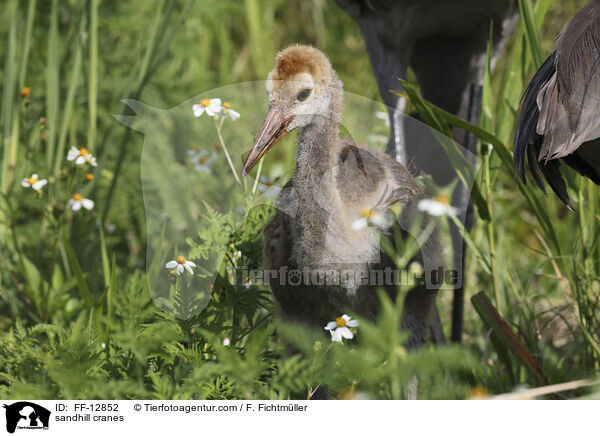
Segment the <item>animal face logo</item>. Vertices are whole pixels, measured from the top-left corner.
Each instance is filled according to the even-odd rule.
[[[150,294],[159,308],[181,319],[188,319],[202,312],[209,302],[214,283],[227,276],[226,266],[232,263],[239,268],[241,260],[231,249],[233,235],[247,223],[250,210],[269,204],[295,220],[301,207],[296,188],[292,186],[282,189],[294,171],[295,135],[291,134],[276,143],[245,178],[240,177],[244,163],[268,111],[263,81],[236,84],[212,90],[170,109],[157,109],[133,100],[123,100],[136,114],[115,116],[119,121],[144,135],[140,168],[147,235],[146,266]],[[339,136],[349,136],[354,143],[384,151],[389,137],[388,108],[383,104],[346,92],[344,96],[344,112]],[[350,153],[341,163],[336,163],[317,180],[310,181],[314,192],[313,204],[322,210],[326,218],[331,218],[329,197],[321,194],[321,187],[333,180],[342,171],[359,174],[350,181],[357,186],[373,174],[362,174],[360,167],[368,157]],[[423,155],[432,160],[433,172],[442,150],[432,129],[414,118],[400,116],[406,119],[405,138]],[[359,232],[370,235],[380,230],[376,214],[381,212],[387,223],[390,217],[379,210],[379,199],[392,195],[396,187],[388,186],[374,200],[371,211],[360,217],[351,226],[367,226]],[[420,245],[424,239],[399,223],[403,231],[411,234]],[[430,265],[423,259],[424,269],[437,270],[437,259]],[[456,218],[464,223],[466,210],[458,210]],[[454,253],[454,268],[462,260],[462,253]],[[476,173],[478,162],[474,156],[472,174]],[[378,235],[369,236],[378,243]],[[442,235],[442,239],[450,240],[450,235]],[[440,227],[441,232],[448,232],[447,227]],[[335,217],[329,221],[335,225]]]
[[[23,401],[8,405],[4,405],[6,417],[6,429],[8,433],[14,433],[16,429],[48,429],[49,427],[50,411],[43,407],[31,402]]]

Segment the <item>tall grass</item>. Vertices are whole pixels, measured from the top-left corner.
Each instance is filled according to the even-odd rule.
[[[531,184],[514,180],[510,148],[520,97],[530,76],[543,59],[560,22],[567,21],[576,3],[519,0],[522,18],[515,36],[492,75],[488,59],[483,88],[482,118],[476,127],[422,100],[416,87],[405,84],[408,99],[430,125],[449,135],[448,123],[475,133],[484,167],[475,180],[474,198],[481,218],[467,238],[466,292],[475,298],[467,307],[464,345],[406,353],[402,346],[404,337],[395,330],[402,303],[383,300],[383,316],[375,323],[363,322],[361,343],[343,349],[332,347],[318,334],[276,322],[268,288],[234,286],[225,266],[257,267],[260,263],[261,231],[271,212],[263,206],[251,210],[243,228],[227,234],[229,216],[209,209],[210,227],[198,231],[227,244],[226,260],[213,287],[207,309],[186,321],[175,319],[154,307],[147,282],[162,266],[155,257],[146,274],[146,224],[139,177],[141,137],[115,121],[111,114],[131,114],[118,102],[125,97],[167,109],[211,88],[238,81],[262,79],[270,69],[275,52],[291,43],[313,43],[327,51],[347,90],[377,99],[377,89],[357,26],[331,2],[245,0],[236,6],[233,2],[159,0],[135,5],[109,0],[67,3],[56,0],[14,1],[0,11],[0,54],[2,93],[0,108],[0,391],[1,397],[76,398],[281,398],[306,397],[324,380],[339,397],[351,397],[361,390],[374,398],[404,398],[412,376],[418,373],[420,398],[465,398],[473,388],[484,386],[490,393],[509,392],[519,385],[540,386],[598,376],[600,357],[600,227],[598,223],[599,188],[565,169],[577,213],[568,212],[553,195],[546,197]],[[98,158],[98,167],[77,168],[65,159],[70,146],[85,147]],[[76,191],[97,202],[93,212],[70,213],[68,201]],[[35,172],[50,182],[39,195],[20,187],[21,180]],[[296,342],[301,354],[287,356],[284,339]],[[448,140],[446,148],[462,169],[461,155]],[[280,148],[273,153],[289,161],[293,150]],[[441,296],[442,318],[448,322],[447,296]],[[586,392],[579,382],[580,389],[559,395],[576,396]],[[550,16],[552,31],[539,38]],[[201,239],[194,248],[199,253],[206,248]],[[31,87],[31,95],[22,98],[20,90]],[[459,175],[470,185],[468,171]],[[94,179],[83,183],[88,170]]]

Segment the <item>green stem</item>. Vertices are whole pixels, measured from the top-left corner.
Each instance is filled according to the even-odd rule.
[[[261,159],[259,162],[258,167],[257,173],[252,190],[252,194],[253,196],[257,194],[256,193],[259,183],[259,181],[261,174],[262,168],[264,160]]]
[[[89,128],[87,145],[89,150],[95,152],[97,121],[97,105],[98,83],[98,14],[99,0],[92,0],[90,4],[90,15],[89,30],[90,36],[89,51],[89,80],[88,95],[89,117]]]
[[[490,253],[490,264],[492,272],[491,276],[497,310],[502,315],[498,282],[498,276],[496,256],[495,245],[495,229],[494,220],[490,218],[486,223],[487,236]],[[488,209],[490,213],[490,216],[493,216],[492,207],[492,196],[490,172],[490,163],[489,154],[486,149],[483,155],[484,164],[483,162],[485,189],[485,194],[488,205]]]
[[[220,124],[215,117],[214,121],[217,132],[218,137],[222,148],[224,152],[232,172],[237,182],[243,190],[242,183],[236,171],[231,158],[224,141],[221,133],[221,129],[223,124],[224,118],[221,118]]]

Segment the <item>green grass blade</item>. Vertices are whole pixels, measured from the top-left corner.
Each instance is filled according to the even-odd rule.
[[[78,86],[81,73],[82,55],[81,38],[85,28],[86,18],[84,14],[81,19],[79,35],[75,42],[75,52],[73,64],[69,79],[69,85],[66,98],[59,138],[54,158],[54,174],[58,174],[60,167],[64,160],[67,135],[73,114],[73,109],[76,92]]]
[[[482,100],[481,115],[479,121],[479,126],[484,130],[493,131],[493,113],[492,82],[491,65],[493,42],[493,22],[491,22],[487,47],[482,90]]]
[[[106,245],[105,236],[101,225],[99,229],[100,240],[100,244],[101,258],[103,274],[105,288],[109,287],[110,279],[110,275],[111,273],[109,265],[107,249]]]
[[[113,253],[111,269],[110,280],[108,288],[106,297],[107,309],[107,327],[106,331],[107,335],[112,325],[112,321],[114,310],[113,303],[114,305],[114,298],[116,291],[116,272],[117,268],[116,263],[116,257],[115,253]]]
[[[89,43],[89,66],[88,89],[89,124],[87,147],[89,151],[95,151],[97,120],[97,105],[98,83],[98,12],[99,0],[92,0],[90,4]]]
[[[543,62],[543,53],[541,48],[541,44],[538,27],[537,27],[532,5],[530,0],[519,0],[519,7],[525,30],[525,35],[527,40],[529,51],[531,54],[535,70],[539,68]]]
[[[248,35],[250,43],[252,63],[257,76],[265,73],[265,67],[269,66],[269,62],[263,58],[265,53],[271,53],[273,50],[267,50],[265,46],[266,42],[264,36],[264,26],[261,19],[260,6],[258,0],[245,0],[246,20],[248,27]]]
[[[480,262],[482,266],[487,274],[492,274],[492,267],[487,257],[481,250],[477,243],[473,239],[470,234],[465,228],[462,222],[455,216],[450,216],[450,217],[454,223],[461,232],[461,234],[465,242],[468,247],[475,255]]]
[[[503,73],[500,85],[496,95],[498,95],[496,106],[496,123],[495,134],[504,142],[509,142],[511,133],[514,129],[515,118],[522,95],[525,87],[526,73],[531,60],[529,56],[527,56],[525,31],[523,21],[521,21],[513,39],[512,47],[508,56],[508,61]],[[534,12],[535,22],[536,24],[538,33],[544,22],[547,10],[555,0],[539,0],[535,2]]]
[[[58,31],[58,0],[53,0],[50,15],[50,27],[48,37],[46,74],[46,116],[48,128],[47,135],[47,139],[46,158],[48,167],[51,168],[54,161],[56,140],[58,121],[60,86],[59,81],[60,41]]]
[[[16,54],[16,31],[18,24],[18,9],[16,6],[11,17],[11,21],[8,38],[8,45],[5,62],[3,76],[2,103],[0,121],[1,119],[2,136],[0,144],[2,148],[2,153],[0,181],[0,192],[7,193],[9,182],[9,158],[11,145],[9,139],[13,126],[13,116],[18,116],[18,110],[14,114],[15,76]]]
[[[31,45],[31,38],[36,7],[37,0],[29,0],[27,14],[25,34],[21,55],[21,61],[19,77],[19,88],[23,88],[26,84],[25,82],[26,78],[29,56]]]
[[[79,262],[75,254],[64,229],[61,230],[62,243],[65,249],[68,259],[71,271],[76,279],[79,292],[82,299],[90,311],[95,306]]]

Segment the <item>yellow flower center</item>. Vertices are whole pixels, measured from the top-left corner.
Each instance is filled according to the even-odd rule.
[[[337,327],[345,327],[346,325],[346,320],[343,318],[339,317],[335,320]]]
[[[360,215],[364,218],[368,218],[373,217],[376,213],[375,211],[369,208],[362,208],[360,211]]]
[[[90,154],[90,153],[87,149],[82,147],[79,151],[81,156],[85,156],[84,157]]]
[[[91,182],[94,178],[94,177],[91,173],[87,173],[85,176],[85,180],[89,182]]]
[[[35,184],[38,180],[38,178],[31,177],[27,179],[28,183],[31,185]]]
[[[472,389],[471,389],[470,393],[469,398],[479,398],[488,397],[489,393],[485,388],[480,386],[477,386]]]
[[[182,265],[186,263],[186,259],[182,256],[178,256],[176,260],[177,263],[182,264]]]
[[[201,165],[206,163],[207,159],[205,156],[201,156],[197,159],[197,163]]]
[[[28,87],[23,87],[20,91],[20,96],[24,98],[28,97],[30,94],[30,88]]]
[[[436,195],[433,199],[437,202],[443,204],[448,205],[450,204],[450,200],[447,195],[442,194],[438,194],[440,195]]]
[[[77,193],[73,195],[73,199],[77,201],[81,201],[83,198],[83,196],[79,193]]]
[[[223,108],[227,109],[231,109],[231,104],[228,102],[224,102],[222,105]]]
[[[201,105],[205,107],[208,107],[210,104],[210,99],[202,99],[200,102]]]
[[[190,146],[190,150],[196,151],[199,150],[199,146],[195,145],[191,145],[193,146]]]
[[[265,184],[265,186],[269,188],[273,186],[273,182],[271,181],[266,181]]]

